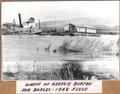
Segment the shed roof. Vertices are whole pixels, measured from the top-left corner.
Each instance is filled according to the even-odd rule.
[[[72,25],[76,27],[86,28],[91,29],[96,29],[94,27],[81,24],[82,25],[74,24],[68,23],[70,24],[67,24],[64,26],[68,25]]]

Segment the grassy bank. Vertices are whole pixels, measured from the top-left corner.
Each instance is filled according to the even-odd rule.
[[[118,40],[117,36],[115,39],[115,36],[110,36],[94,37],[84,36],[80,36],[76,38],[66,39],[62,41],[64,42],[60,45],[59,46],[58,48],[54,48],[52,51],[56,53],[56,52],[66,54],[72,53],[77,54],[83,55],[87,58],[95,58],[101,56],[108,56],[115,55],[119,55],[118,44]],[[49,50],[50,48],[50,47],[49,45]],[[53,44],[49,44],[51,45]]]
[[[3,79],[6,80],[113,80],[118,79],[118,72],[116,71],[117,69],[114,70],[114,69],[108,67],[108,68],[106,67],[105,69],[106,64],[103,64],[109,62],[109,64],[112,64],[111,66],[113,65],[112,63],[114,62],[114,67],[116,66],[117,62],[112,61],[109,60],[105,62],[103,61],[86,61],[88,62],[84,61],[71,60],[69,61],[61,61],[60,60],[61,64],[58,64],[58,62],[54,63],[54,65],[50,64],[49,66],[45,65],[43,66],[42,67],[40,63],[36,64],[37,66],[35,68],[35,72],[34,69],[30,68],[32,70],[28,71],[24,69],[27,66],[22,66],[20,67],[19,65],[17,69],[20,69],[16,72],[13,72],[9,71],[3,72]],[[94,64],[94,63],[98,63],[99,64]],[[89,64],[90,65],[85,65],[85,64]],[[47,61],[50,63],[52,62]],[[104,63],[102,64],[99,63]],[[108,70],[113,70],[111,71]],[[42,64],[42,61],[41,62]],[[103,68],[100,68],[101,67]]]

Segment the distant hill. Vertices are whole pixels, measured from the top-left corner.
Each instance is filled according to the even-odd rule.
[[[58,27],[62,27],[66,24],[70,23],[80,26],[82,25],[87,26],[97,27],[98,29],[99,25],[101,27],[108,27],[106,28],[111,27],[115,27],[116,25],[114,20],[112,19],[104,18],[96,17],[92,18],[94,17],[85,17],[81,18],[77,18],[69,20],[63,21],[65,20],[57,21],[51,21],[41,22],[41,26],[44,27],[56,27],[54,26]]]
[[[54,26],[58,27],[62,27],[69,22],[65,21],[61,20],[63,21],[51,21],[41,22],[41,26],[44,27],[56,27]]]
[[[98,26],[102,25],[103,26],[109,26],[107,27],[111,26],[109,27],[114,26],[116,25],[114,20],[112,19],[104,18],[96,17],[92,18],[94,17],[85,17],[83,18],[78,18],[67,21],[69,22],[73,22],[71,23],[76,24],[81,25],[81,24],[95,27],[97,25]]]
[[[119,26],[116,26],[113,28],[120,29]]]

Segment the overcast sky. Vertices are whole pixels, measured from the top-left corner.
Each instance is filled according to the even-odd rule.
[[[34,17],[36,20],[40,19],[42,21],[46,21],[55,20],[56,17],[56,20],[64,20],[76,18],[85,17],[96,17],[113,18],[118,24],[119,20],[119,1],[55,1],[47,2],[44,1],[40,2],[2,2],[2,23],[5,22],[12,22],[14,18],[15,19],[17,24],[18,20],[18,13],[21,13],[22,19],[22,21],[24,21],[30,18],[30,17]]]

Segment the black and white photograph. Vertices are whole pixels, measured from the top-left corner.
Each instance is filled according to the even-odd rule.
[[[2,47],[2,67],[1,72],[2,76],[2,80],[119,80],[119,74],[120,76],[119,67],[119,47],[120,43],[119,34],[119,1],[36,1],[28,2],[26,1],[22,2],[2,2],[1,11],[1,25]]]

